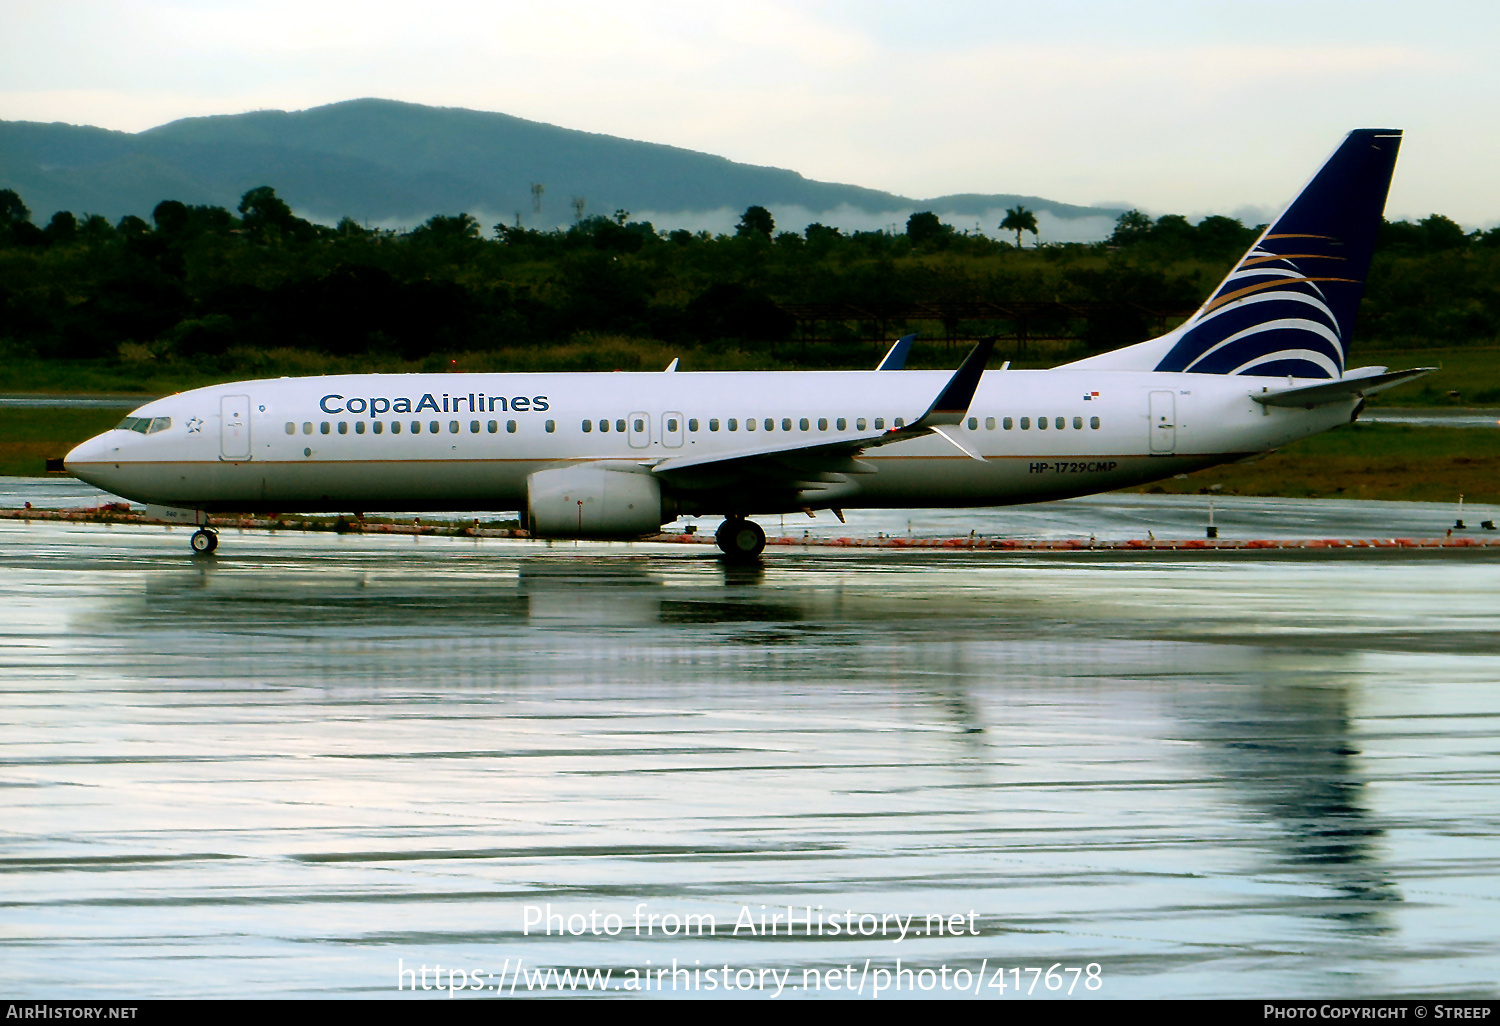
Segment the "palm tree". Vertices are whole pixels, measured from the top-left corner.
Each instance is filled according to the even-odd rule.
[[[999,229],[1005,231],[1015,231],[1017,249],[1021,248],[1021,233],[1028,230],[1035,236],[1039,236],[1036,215],[1021,205],[1014,208],[1008,208],[1005,219],[999,224]]]

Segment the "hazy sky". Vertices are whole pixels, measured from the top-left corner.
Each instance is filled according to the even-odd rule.
[[[1408,130],[1388,211],[1395,217],[1444,212],[1472,227],[1500,222],[1500,3],[1396,0],[1120,0],[986,0],[733,0],[589,0],[513,3],[500,0],[0,0],[0,119],[61,121],[135,131],[184,116],[305,107],[364,96],[499,111],[562,126],[681,146],[921,198],[956,192],[1030,193],[1073,203],[1127,203],[1156,212],[1261,214],[1286,202],[1350,127],[1394,127]]]

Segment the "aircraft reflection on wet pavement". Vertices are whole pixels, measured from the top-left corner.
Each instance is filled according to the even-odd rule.
[[[1494,891],[1496,769],[1492,756],[1495,562],[1249,563],[944,559],[930,554],[789,553],[769,568],[739,568],[691,553],[623,555],[604,546],[547,553],[356,538],[185,566],[168,537],[119,552],[125,537],[33,525],[34,544],[0,550],[0,600],[17,612],[3,774],[0,819],[10,824],[11,952],[0,975],[14,991],[63,987],[86,962],[99,992],[237,994],[252,978],[276,994],[323,993],[332,972],[348,993],[385,993],[394,959],[478,965],[516,955],[552,964],[641,965],[644,959],[808,966],[863,957],[917,961],[1085,959],[1105,966],[1106,996],[1470,992],[1492,987],[1497,946],[1481,906]],[[880,912],[976,911],[979,936],[892,946],[889,941],[540,938],[520,934],[525,902],[627,911],[638,902],[732,920],[740,905],[820,904]],[[73,872],[57,861],[86,856],[119,860]]]

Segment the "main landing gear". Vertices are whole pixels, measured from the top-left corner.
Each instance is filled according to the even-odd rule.
[[[715,535],[716,543],[729,559],[741,561],[753,560],[761,554],[766,544],[764,531],[754,522],[741,517],[729,516],[718,529]]]
[[[218,536],[216,532],[201,527],[190,537],[190,545],[195,554],[207,555],[214,552],[218,544]]]

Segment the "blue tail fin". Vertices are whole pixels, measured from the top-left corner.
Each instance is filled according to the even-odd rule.
[[[1208,300],[1174,335],[1175,343],[1156,366],[1156,370],[1310,378],[1339,378],[1345,367],[1348,346],[1379,228],[1401,136],[1399,130],[1354,130],[1275,223],[1271,225]]]
[[[1160,338],[1067,364],[1068,368],[1162,371],[1326,379],[1342,377],[1358,308],[1378,232],[1401,137],[1399,130],[1364,129],[1352,131],[1282,215],[1267,229],[1193,317]]]

